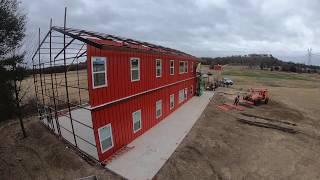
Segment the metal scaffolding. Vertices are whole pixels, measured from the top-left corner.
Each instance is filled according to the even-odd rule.
[[[87,43],[80,38],[74,38],[74,36],[68,36],[66,28],[66,14],[65,12],[64,23],[64,27],[62,28],[52,27],[52,20],[50,20],[50,28],[42,40],[40,36],[41,32],[39,27],[38,45],[37,49],[32,57],[34,86],[40,120],[45,121],[48,128],[53,131],[59,136],[63,136],[60,129],[63,129],[73,135],[73,140],[71,144],[78,148],[77,140],[81,139],[81,141],[86,142],[96,149],[96,145],[79,136],[75,132],[74,123],[81,124],[93,130],[92,128],[72,116],[72,110],[81,108],[91,114],[89,103],[89,97],[87,77],[87,57],[86,45]],[[64,117],[70,121],[71,126],[71,130],[63,126],[58,122],[60,117]]]
[[[149,43],[107,34],[70,28],[66,28],[66,10],[65,8],[64,27],[52,26],[52,20],[50,20],[50,26],[49,30],[41,40],[41,33],[39,27],[38,46],[32,58],[34,85],[40,120],[46,120],[46,126],[59,136],[63,136],[62,131],[72,134],[73,138],[72,145],[80,149],[77,141],[85,142],[96,149],[96,144],[89,141],[77,135],[73,124],[85,126],[93,131],[93,127],[85,124],[74,117],[72,112],[78,109],[86,110],[91,117],[91,108],[89,102],[89,95],[87,65],[87,45],[104,50],[111,50],[137,52],[144,52],[160,54],[169,54],[190,57],[192,56],[177,50],[156,45]],[[62,116],[70,120],[71,128],[67,128],[58,123]]]

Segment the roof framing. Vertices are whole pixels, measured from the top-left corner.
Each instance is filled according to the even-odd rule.
[[[49,31],[44,38],[37,49],[33,57],[34,58],[45,41],[49,34],[51,32],[55,31],[67,36],[73,39],[67,44],[65,48],[75,40],[78,40],[82,42],[92,46],[99,49],[114,50],[130,51],[143,52],[149,52],[162,54],[166,54],[177,55],[195,58],[192,55],[173,49],[153,44],[147,42],[141,41],[136,40],[108,34],[96,32],[77,29],[71,28],[67,28],[56,26],[52,26]],[[63,52],[63,48],[56,56]],[[105,41],[98,41],[103,40]]]

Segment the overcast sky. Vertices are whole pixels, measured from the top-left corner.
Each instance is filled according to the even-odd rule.
[[[67,20],[67,26],[82,29],[102,32],[150,42],[184,51],[197,56],[212,56],[210,57],[254,53],[270,53],[284,60],[290,60],[303,63],[307,61],[307,48],[313,48],[312,64],[320,65],[320,0],[314,0],[198,0],[71,0],[67,1],[59,0],[21,0],[23,10],[28,16],[27,32],[28,36],[28,42],[35,42],[37,38],[37,28],[41,27],[43,35],[48,29],[49,21],[52,16],[54,25],[63,26],[64,7],[68,7]]]

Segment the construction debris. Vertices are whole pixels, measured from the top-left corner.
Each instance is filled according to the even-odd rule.
[[[223,104],[216,106],[220,109],[226,111],[235,110],[242,111],[246,108],[245,107],[238,105],[238,106],[228,103],[223,103]]]
[[[298,133],[298,130],[294,129],[293,125],[294,126],[298,126],[294,123],[278,120],[267,118],[257,116],[243,113],[240,114],[244,115],[240,118],[237,118],[238,121],[245,124],[252,125],[260,127],[269,128],[274,129],[293,134]]]
[[[97,176],[95,175],[91,175],[93,176],[89,176],[81,178],[75,179],[78,180],[98,180]]]
[[[297,126],[297,124],[292,122],[280,120],[268,118],[255,115],[246,113],[240,113],[243,115],[249,117],[251,117],[265,120],[275,122],[283,123],[288,125]]]

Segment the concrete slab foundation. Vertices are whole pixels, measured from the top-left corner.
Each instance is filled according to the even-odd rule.
[[[126,178],[135,180],[152,179],[155,175],[169,158],[178,146],[200,116],[213,95],[213,92],[206,92],[200,97],[194,97],[154,127],[138,138],[129,144],[128,147],[134,146],[133,149],[121,155],[105,166],[107,168]]]

